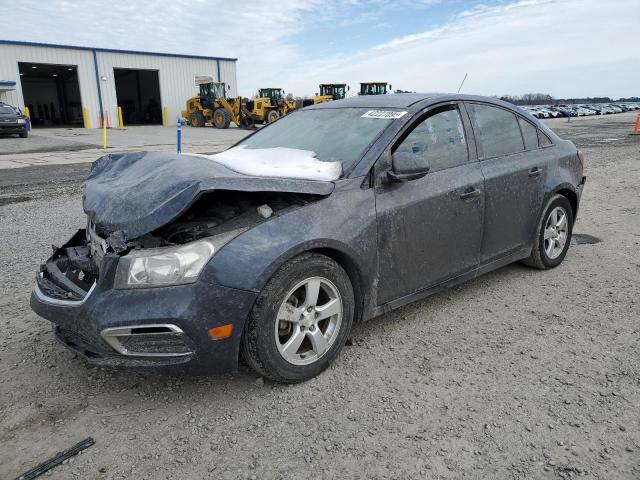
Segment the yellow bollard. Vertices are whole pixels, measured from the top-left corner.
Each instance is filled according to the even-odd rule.
[[[107,147],[107,123],[106,119],[102,121],[103,125],[103,149],[106,149]]]
[[[84,128],[90,128],[90,120],[89,113],[87,107],[83,107],[82,109],[83,115]]]
[[[120,129],[124,128],[123,121],[122,113],[122,109],[119,105],[118,108],[118,113],[119,127]]]
[[[169,118],[168,109],[165,105],[165,107],[163,107],[163,122],[164,126],[168,126],[169,124]]]

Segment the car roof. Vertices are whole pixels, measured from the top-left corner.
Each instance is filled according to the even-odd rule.
[[[368,95],[351,97],[340,100],[336,100],[306,107],[310,109],[335,108],[406,108],[416,103],[441,95],[436,93],[428,94],[403,94],[381,95]]]
[[[490,103],[517,111],[517,106],[492,97],[463,94],[447,93],[408,93],[406,94],[372,95],[356,96],[338,100],[331,101],[305,107],[304,110],[315,109],[360,108],[402,108],[414,111],[426,107],[431,104],[443,101],[461,101],[484,102]]]

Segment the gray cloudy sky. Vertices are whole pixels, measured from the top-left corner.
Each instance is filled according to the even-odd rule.
[[[449,0],[336,0],[230,1],[224,0],[122,1],[0,0],[3,27],[0,37],[7,39],[153,51],[238,57],[239,92],[250,96],[259,86],[278,86],[298,95],[313,94],[321,82],[349,82],[354,89],[360,81],[390,81],[395,88],[418,91],[455,91],[465,72],[470,74],[464,89],[467,93],[496,94],[549,93],[557,97],[609,95],[615,97],[640,95],[640,5],[637,0]]]

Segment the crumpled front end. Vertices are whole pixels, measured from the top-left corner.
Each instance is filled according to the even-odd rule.
[[[113,365],[172,367],[189,365],[192,370],[210,372],[233,371],[237,366],[239,345],[245,323],[258,292],[222,286],[223,279],[212,280],[207,271],[226,244],[262,223],[328,196],[333,191],[334,183],[280,178],[276,179],[253,177],[235,172],[206,158],[140,152],[136,154],[108,155],[95,162],[84,188],[84,208],[88,218],[87,229],[79,230],[63,247],[57,248],[38,273],[31,301],[32,310],[53,323],[56,336],[68,347],[97,363]]]
[[[157,367],[172,370],[188,367],[191,372],[214,373],[235,371],[237,367],[239,344],[245,320],[252,307],[256,294],[203,282],[157,288],[139,289],[114,289],[114,281],[119,255],[111,251],[104,240],[90,224],[91,233],[81,229],[63,246],[55,250],[52,256],[39,270],[31,299],[31,307],[39,315],[52,322],[56,337],[69,349],[100,365],[135,367]],[[233,324],[231,335],[223,339],[214,339],[209,332],[219,326]]]

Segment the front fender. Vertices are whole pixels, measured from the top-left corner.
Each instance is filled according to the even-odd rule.
[[[287,261],[299,254],[311,250],[328,249],[348,258],[350,263],[356,266],[365,291],[367,291],[375,274],[377,262],[375,199],[372,189],[363,189],[358,187],[335,192],[327,198],[293,209],[256,226],[234,239],[217,253],[201,274],[201,278],[206,281],[237,289],[259,292],[276,271]]]

